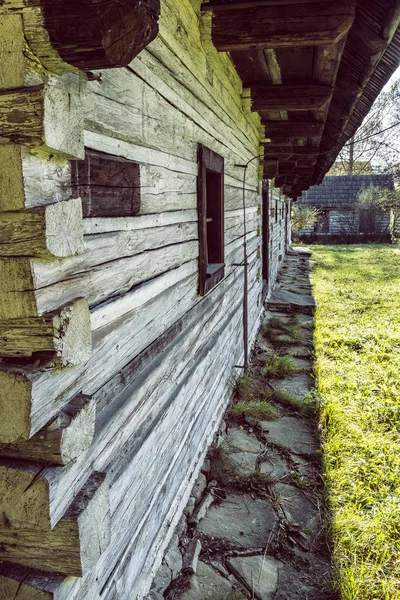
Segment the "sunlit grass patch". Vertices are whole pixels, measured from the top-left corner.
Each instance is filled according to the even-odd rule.
[[[337,576],[337,586],[344,600],[400,600],[400,248],[387,245],[313,247],[313,258],[316,262],[312,277],[314,293],[318,304],[315,335],[317,364],[316,368],[323,405],[321,412],[326,486],[332,517],[331,527]]]

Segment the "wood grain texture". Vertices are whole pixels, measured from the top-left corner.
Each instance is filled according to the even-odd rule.
[[[60,257],[70,256],[82,253],[84,248],[82,220],[82,210],[80,198],[49,204],[43,207],[19,212],[15,211],[0,213],[0,256],[18,256],[47,257],[51,256]]]
[[[91,572],[82,578],[73,578],[60,574],[43,571],[30,567],[26,567],[2,561],[0,564],[0,600],[15,600],[15,595],[18,594],[17,599],[24,600],[83,600],[100,600],[100,595],[97,581]]]
[[[92,339],[90,323],[90,314],[86,299],[80,299],[75,302],[65,306],[49,316],[33,318],[0,320],[0,358],[25,358],[30,357],[40,361],[40,357],[47,362],[47,369],[52,360],[55,366],[72,366],[87,362],[91,356],[92,346]]]
[[[66,159],[43,151],[30,152],[28,148],[22,146],[12,145],[0,146],[0,212],[23,210],[70,199],[71,198],[70,179],[70,164]]]
[[[93,0],[84,4],[64,2],[55,3],[51,0],[41,0],[41,4],[44,23],[52,45],[62,59],[67,63],[75,66],[84,71],[95,69],[102,69],[125,66],[145,47],[155,38],[158,32],[158,19],[160,11],[160,0],[148,0],[138,3],[128,4],[122,0],[113,0],[105,4],[99,3]],[[41,55],[40,48],[36,48],[36,52]]]
[[[72,189],[75,196],[82,198],[83,217],[119,217],[136,215],[140,210],[140,169],[138,164],[121,158],[93,151],[86,150],[84,161],[72,161]]]
[[[83,158],[84,153],[83,144],[83,125],[80,101],[80,86],[78,77],[72,73],[59,77],[50,77],[46,84],[13,89],[0,92],[0,124],[2,131],[0,144],[19,144],[43,148],[71,158]]]
[[[333,92],[333,88],[326,86],[309,84],[305,85],[298,84],[296,85],[271,85],[267,86],[259,85],[255,85],[251,86],[251,102],[252,110],[257,111],[284,110],[305,111],[318,109],[324,106],[331,98]]]
[[[79,395],[67,404],[55,419],[28,440],[23,440],[15,444],[0,444],[0,455],[8,458],[21,459],[39,462],[49,465],[67,465],[78,457],[89,448],[93,440],[95,425],[96,404],[94,400],[87,396]]]
[[[0,525],[0,559],[53,572],[59,572],[79,577],[85,574],[97,561],[108,545],[110,537],[110,520],[108,488],[105,479],[105,474],[94,473],[81,490],[64,516],[54,528],[49,531],[41,531],[27,527],[26,523],[22,522],[19,527],[14,529],[10,523],[5,527]]]
[[[260,5],[249,8],[245,6],[227,11],[216,11],[213,20],[212,40],[215,46],[219,51],[226,51],[245,50],[251,48],[272,48],[306,46],[313,46],[337,43],[348,31],[353,23],[355,11],[355,2],[334,2],[336,3],[316,2],[308,4],[283,5],[266,6]]]

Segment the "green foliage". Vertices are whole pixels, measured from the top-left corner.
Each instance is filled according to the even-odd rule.
[[[292,210],[291,219],[293,230],[298,231],[304,229],[313,227],[319,218],[318,210],[314,207],[305,206],[298,203],[293,203]]]
[[[257,420],[271,420],[276,419],[279,415],[278,411],[269,401],[250,401],[248,402],[239,402],[232,407],[230,411],[230,417],[234,419],[239,419],[245,415],[253,418]]]
[[[268,377],[282,379],[293,374],[297,372],[298,370],[293,360],[290,356],[283,356],[276,353],[272,353],[266,357],[264,371]]]
[[[385,211],[392,210],[400,209],[400,196],[399,192],[384,188],[381,188],[377,186],[371,186],[360,191],[358,198],[361,208],[368,209],[381,209]]]
[[[359,246],[314,246],[313,257],[316,263],[313,273],[314,291],[318,305],[316,320],[316,346],[319,387],[323,403],[321,414],[322,421],[325,477],[332,518],[331,530],[334,544],[334,555],[337,571],[337,586],[344,600],[395,600],[400,598],[400,311],[400,249],[389,245]]]

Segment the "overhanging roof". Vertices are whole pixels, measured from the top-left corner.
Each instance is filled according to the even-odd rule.
[[[311,185],[320,183],[346,141],[351,138],[368,112],[379,93],[400,63],[400,0],[210,0],[202,5],[203,10],[213,10],[212,29],[213,42],[218,51],[229,51],[244,84],[244,96],[250,98],[253,110],[259,112],[265,129],[265,151],[264,174],[266,178],[275,178],[275,184],[291,197],[296,198]]]

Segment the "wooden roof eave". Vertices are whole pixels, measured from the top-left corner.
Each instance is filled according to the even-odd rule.
[[[241,76],[238,60],[243,56],[266,57],[266,65],[254,72],[255,80],[251,81],[251,71],[248,67],[242,82],[251,89],[245,91],[251,99],[254,111],[258,111],[266,128],[265,157],[268,164],[264,173],[277,172],[277,181],[296,194],[310,184],[320,180],[333,162],[340,149],[361,123],[379,92],[398,64],[400,56],[400,39],[396,34],[400,20],[400,0],[386,0],[386,7],[379,0],[358,0],[357,11],[353,2],[330,3],[319,0],[211,0],[201,8],[214,11],[212,38],[220,51],[230,50]],[[297,81],[292,67],[287,73],[279,58],[281,52],[289,50],[299,54],[300,49],[309,46],[315,47],[312,76],[307,80]],[[290,154],[284,150],[288,146],[307,148],[315,156],[309,161],[297,160],[297,152]],[[307,167],[312,177],[307,179],[301,170]],[[359,56],[354,61],[354,48],[358,49]],[[294,160],[294,173],[283,173],[293,167]],[[277,67],[278,73],[272,72],[271,65]],[[262,79],[264,71],[268,77]]]

